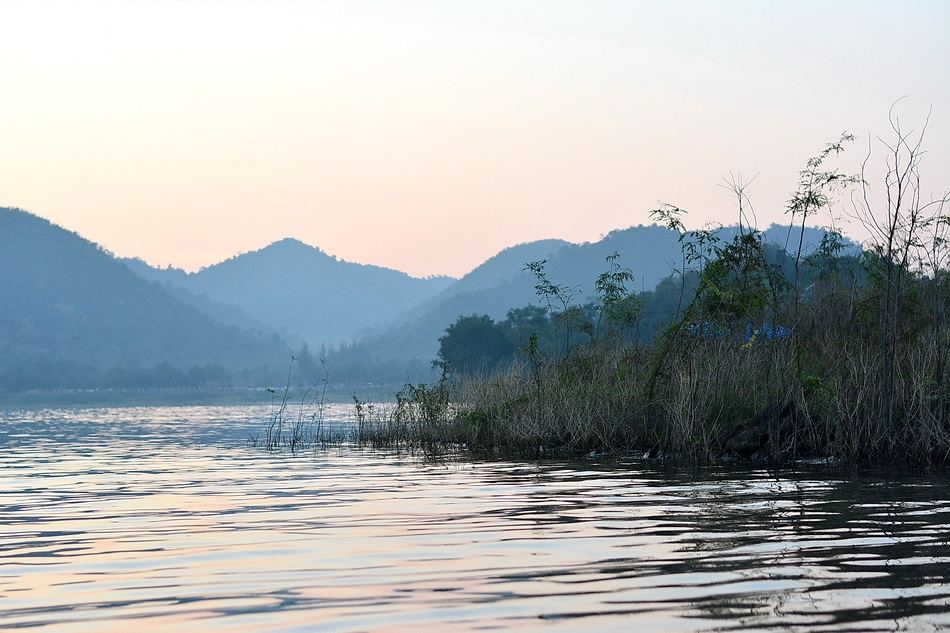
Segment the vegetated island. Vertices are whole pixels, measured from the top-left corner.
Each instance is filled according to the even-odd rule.
[[[754,226],[746,182],[736,179],[728,183],[737,203],[738,230],[727,236],[713,227],[687,231],[682,208],[664,203],[652,217],[678,233],[682,253],[676,272],[651,292],[630,292],[636,273],[624,267],[619,255],[610,256],[595,283],[596,301],[579,305],[576,291],[548,277],[544,260],[527,263],[543,305],[511,310],[501,322],[479,315],[460,317],[440,338],[441,379],[432,384],[406,384],[393,407],[382,413],[357,400],[354,440],[363,443],[436,449],[452,446],[479,453],[544,455],[642,451],[648,456],[692,460],[737,459],[778,463],[816,457],[843,462],[895,462],[938,464],[950,462],[950,391],[946,374],[950,356],[950,330],[946,317],[950,303],[950,219],[947,215],[949,196],[924,200],[919,177],[923,134],[910,134],[892,117],[893,141],[883,142],[884,176],[872,180],[870,157],[863,162],[860,174],[846,175],[830,165],[854,137],[846,134],[806,162],[786,210],[790,216],[789,249],[767,244]],[[832,221],[817,249],[806,255],[801,247],[806,221],[830,211],[843,192],[851,200],[849,213],[870,235],[864,249],[850,250]],[[277,446],[302,442],[299,424],[284,426],[284,406],[277,409],[263,444]]]

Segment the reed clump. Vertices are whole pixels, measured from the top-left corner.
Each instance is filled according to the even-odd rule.
[[[248,437],[249,444],[272,450],[288,449],[292,452],[315,446],[327,446],[349,441],[352,435],[350,427],[331,424],[326,418],[327,394],[329,379],[325,363],[321,362],[323,374],[317,381],[307,386],[298,399],[292,389],[292,379],[298,358],[291,356],[285,385],[281,390],[267,389],[272,394],[271,411],[262,431],[258,431]]]

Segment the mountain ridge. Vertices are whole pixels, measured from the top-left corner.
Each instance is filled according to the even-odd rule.
[[[565,243],[546,258],[545,271],[551,281],[574,290],[576,301],[583,302],[593,295],[595,278],[605,270],[607,257],[619,252],[621,265],[630,268],[634,277],[629,290],[637,292],[654,289],[661,281],[671,275],[678,264],[681,244],[679,233],[656,224],[633,226],[612,231],[595,242]],[[525,261],[516,267],[512,264],[512,273],[494,286],[455,292],[448,291],[408,315],[406,319],[366,340],[367,353],[374,352],[383,360],[418,358],[434,359],[438,348],[438,339],[446,328],[460,316],[483,314],[497,320],[503,319],[509,309],[538,303],[533,275],[524,270]],[[764,241],[784,249],[788,225],[772,224],[762,232]],[[820,242],[825,230],[817,227],[806,227],[803,252],[811,252]],[[736,225],[717,229],[721,238],[728,239],[740,229]],[[846,252],[853,252],[859,248],[853,241],[845,240]]]
[[[290,351],[278,336],[248,332],[236,327],[223,325],[193,306],[178,299],[161,287],[137,276],[101,246],[75,233],[20,209],[0,207],[0,305],[0,369],[10,376],[34,366],[71,366],[78,372],[140,367],[163,363],[179,368],[216,363],[235,371],[279,365]]]
[[[396,316],[454,283],[455,279],[443,276],[415,277],[401,271],[376,265],[351,262],[337,257],[295,238],[287,237],[255,250],[241,253],[191,273],[173,268],[156,268],[135,259],[124,260],[128,266],[141,276],[180,288],[215,305],[236,307],[239,311],[233,324],[245,322],[245,317],[264,325],[296,344],[332,344],[359,336],[375,327],[384,325]],[[228,320],[227,312],[221,311],[221,317]]]
[[[285,238],[191,273],[173,267],[157,268],[135,258],[122,259],[76,233],[19,209],[0,208],[0,262],[6,274],[0,277],[0,383],[4,369],[44,359],[102,370],[112,367],[167,363],[179,367],[217,362],[231,369],[285,365],[291,349],[299,350],[306,344],[331,356],[341,345],[350,350],[351,378],[372,380],[373,367],[385,363],[388,377],[399,380],[404,367],[426,367],[438,350],[438,338],[460,315],[479,314],[502,320],[509,309],[537,303],[534,277],[524,268],[527,261],[546,260],[545,270],[552,282],[575,289],[575,301],[584,303],[593,293],[593,282],[606,266],[606,258],[618,251],[621,264],[634,272],[630,291],[650,290],[670,275],[680,256],[680,234],[658,225],[639,225],[613,231],[595,241],[578,243],[557,239],[535,240],[503,249],[457,280],[447,277],[420,278],[380,266],[348,262],[294,238]],[[783,246],[789,226],[771,225],[764,231],[765,241]],[[821,229],[808,227],[804,249],[812,250],[824,235]],[[724,239],[739,229],[728,226],[719,233]]]

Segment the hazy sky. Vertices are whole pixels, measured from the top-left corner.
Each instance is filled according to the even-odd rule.
[[[549,236],[591,241],[612,229],[645,222],[659,199],[690,209],[692,224],[733,218],[728,194],[718,185],[730,170],[758,176],[751,190],[761,224],[780,219],[802,161],[845,128],[860,135],[884,131],[889,103],[905,94],[903,116],[914,123],[933,105],[926,176],[936,185],[950,185],[950,2],[776,2],[490,1],[449,2],[71,2],[0,3],[0,205],[19,206],[57,222],[121,254],[193,269],[291,235],[346,259],[395,267],[416,274],[461,274],[506,245]],[[866,148],[854,147],[850,159],[858,160]]]

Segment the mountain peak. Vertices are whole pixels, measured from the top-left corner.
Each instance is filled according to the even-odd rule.
[[[300,251],[325,253],[321,248],[308,244],[294,237],[286,237],[273,242],[260,250],[278,249],[292,251]]]

